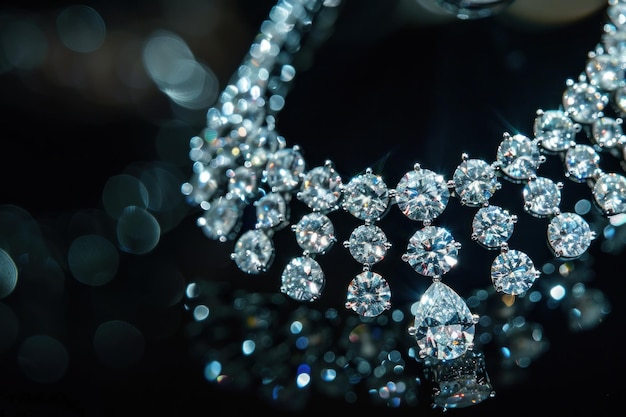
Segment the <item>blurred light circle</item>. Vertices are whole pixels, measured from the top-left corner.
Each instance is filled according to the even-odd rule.
[[[44,383],[48,383],[57,381],[63,377],[67,370],[69,362],[69,356],[67,351],[63,344],[56,339],[46,335],[35,335],[29,337],[22,342],[18,351],[18,363],[24,375],[34,381]]]
[[[137,178],[131,175],[125,174],[113,175],[108,179],[104,187],[102,197],[102,201],[104,209],[112,218],[118,219],[126,207],[131,206],[137,206],[143,208],[147,208],[149,198],[148,191],[143,183]]]
[[[195,69],[193,65],[181,65],[181,63],[187,63],[195,60],[193,53],[185,42],[179,37],[168,32],[160,32],[149,39],[146,43],[143,50],[143,58],[144,66],[148,74],[159,88],[165,89],[169,86],[174,86],[186,80],[191,76]]]
[[[68,253],[68,265],[73,275],[78,281],[91,286],[101,286],[111,281],[117,273],[119,265],[119,254],[115,246],[108,240],[98,235],[84,235],[75,239],[71,244]]]
[[[126,321],[116,320],[112,320],[99,325],[95,332],[93,339],[93,345],[96,354],[101,363],[112,368],[127,368],[137,363],[142,358],[145,347],[145,341],[141,332],[134,326]]]
[[[58,33],[61,41],[67,48],[76,52],[83,53],[93,52],[103,45],[106,35],[106,29],[104,21],[98,12],[92,8],[84,5],[73,5],[64,9],[58,16],[56,21]]]
[[[118,220],[117,227],[117,235],[120,247],[123,251],[134,254],[144,254],[153,250],[157,245],[160,239],[161,228],[158,222],[153,215],[143,208],[135,206],[130,206],[125,208]]]
[[[0,299],[5,297],[12,293],[16,286],[18,278],[18,272],[17,267],[10,255],[7,252],[0,248]]]
[[[7,23],[2,29],[0,36],[2,54],[13,67],[22,70],[31,70],[41,66],[44,61],[48,51],[48,43],[42,29],[32,22],[24,19],[16,19]]]

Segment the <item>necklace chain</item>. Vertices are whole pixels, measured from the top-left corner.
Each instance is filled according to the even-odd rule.
[[[197,223],[207,237],[223,242],[234,241],[232,258],[239,269],[254,276],[268,271],[276,259],[273,234],[289,226],[302,253],[289,261],[282,271],[280,292],[294,301],[308,304],[322,297],[327,277],[317,259],[330,251],[337,240],[331,216],[342,211],[361,221],[342,244],[362,269],[347,286],[345,307],[364,319],[375,318],[392,308],[392,288],[383,276],[372,269],[385,258],[392,245],[379,223],[394,206],[409,220],[423,224],[408,240],[402,259],[418,274],[432,279],[432,283],[410,309],[415,321],[407,331],[418,342],[414,357],[424,363],[433,379],[442,384],[454,369],[461,369],[484,382],[475,386],[474,397],[480,400],[494,395],[484,375],[484,362],[475,345],[475,328],[480,316],[471,312],[467,302],[443,281],[443,276],[457,266],[459,252],[462,248],[449,229],[435,224],[453,198],[462,206],[474,209],[471,240],[489,251],[497,252],[490,269],[493,291],[509,299],[524,298],[542,274],[529,255],[508,245],[519,216],[490,201],[506,185],[521,188],[524,213],[547,223],[545,235],[555,260],[566,263],[583,257],[598,234],[583,216],[594,210],[605,218],[614,219],[626,214],[626,178],[621,173],[604,171],[600,165],[601,156],[609,154],[619,158],[623,168],[626,137],[623,133],[621,116],[626,110],[626,29],[621,28],[626,14],[626,4],[612,0],[608,2],[607,19],[601,43],[590,53],[584,71],[575,79],[567,80],[559,108],[537,111],[532,136],[504,133],[493,162],[463,154],[450,180],[416,162],[391,189],[370,167],[345,182],[330,159],[320,166],[309,168],[299,145],[289,145],[276,129],[276,120],[296,73],[297,59],[308,54],[329,35],[341,5],[338,1],[279,0],[270,12],[238,70],[220,96],[217,105],[207,111],[207,127],[190,141],[190,158],[193,164],[193,177],[181,187],[188,202],[203,211]],[[566,180],[588,184],[595,208],[585,206],[569,211],[561,210],[561,191],[565,184],[542,175],[541,166],[555,159],[563,166]],[[288,213],[295,200],[305,205],[310,211],[292,224]],[[451,396],[435,394],[435,403],[449,408]],[[252,211],[254,220],[246,218]]]

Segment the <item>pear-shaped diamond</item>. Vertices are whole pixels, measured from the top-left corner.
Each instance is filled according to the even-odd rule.
[[[468,349],[472,347],[477,319],[471,312],[463,299],[453,290],[448,286],[439,281],[434,281],[424,293],[415,308],[414,317],[415,315],[414,326],[409,328],[409,334],[415,336],[417,343],[420,348],[419,354],[422,359],[428,357],[445,360],[457,358],[465,353]]]

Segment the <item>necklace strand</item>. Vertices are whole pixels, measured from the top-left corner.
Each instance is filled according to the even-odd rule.
[[[546,235],[555,259],[563,263],[583,257],[597,235],[580,213],[561,211],[561,190],[565,184],[541,175],[540,167],[555,157],[564,167],[564,177],[578,183],[588,183],[595,206],[605,218],[626,213],[626,178],[621,174],[600,169],[600,155],[611,154],[623,162],[626,140],[621,127],[621,115],[626,109],[624,73],[622,18],[626,13],[626,4],[610,0],[602,42],[589,55],[586,67],[577,79],[567,80],[560,108],[537,111],[532,136],[504,133],[493,163],[464,154],[450,181],[417,163],[391,188],[369,168],[344,183],[331,161],[309,170],[300,146],[289,146],[276,129],[276,121],[296,71],[294,63],[306,42],[315,47],[328,35],[340,6],[339,2],[305,1],[277,1],[245,59],[220,97],[218,105],[207,112],[207,127],[190,141],[193,177],[181,187],[189,203],[204,210],[197,223],[207,237],[224,242],[235,241],[232,259],[240,270],[253,275],[265,273],[276,259],[273,234],[289,225],[289,206],[297,199],[311,210],[290,227],[303,254],[291,258],[281,274],[280,292],[297,302],[312,303],[323,295],[326,275],[315,257],[329,252],[337,239],[330,216],[343,210],[362,222],[342,244],[363,269],[348,285],[345,306],[363,318],[374,318],[391,309],[392,290],[384,277],[370,269],[384,259],[391,244],[378,224],[394,205],[410,220],[421,222],[423,226],[412,235],[401,258],[420,275],[432,278],[432,284],[410,308],[415,321],[408,331],[420,348],[411,355],[426,365],[427,375],[441,384],[455,368],[483,381],[474,388],[474,399],[481,400],[493,395],[484,367],[481,353],[474,349],[474,332],[480,315],[472,314],[467,302],[441,280],[456,265],[461,245],[448,229],[434,224],[453,197],[463,206],[476,209],[472,222],[471,240],[488,250],[498,252],[491,266],[492,289],[508,298],[524,297],[541,274],[528,254],[507,245],[519,216],[489,201],[507,183],[521,188],[524,213],[548,221]],[[443,407],[462,406],[440,391],[434,394],[435,403]],[[254,222],[245,221],[249,206],[254,212]],[[578,143],[583,136],[588,143]]]

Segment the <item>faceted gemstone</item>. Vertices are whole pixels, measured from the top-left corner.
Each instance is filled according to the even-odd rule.
[[[312,254],[325,253],[333,244],[336,241],[333,224],[327,216],[318,212],[313,212],[303,216],[297,224],[293,227],[298,245],[305,251]]]
[[[552,250],[557,258],[570,259],[578,258],[586,252],[596,235],[590,230],[589,224],[579,215],[575,213],[562,213],[551,220],[548,226],[548,242]]]
[[[625,77],[624,67],[618,58],[610,54],[600,54],[592,56],[588,61],[585,68],[586,74],[591,84],[598,87],[603,90],[608,91],[612,91],[624,85],[624,75]]]
[[[257,170],[245,167],[246,166],[240,166],[233,170],[229,170],[227,174],[229,178],[228,185],[228,190],[232,195],[237,197],[244,201],[251,201],[255,199],[259,192],[259,176]]]
[[[441,276],[446,273],[457,264],[457,258],[460,245],[454,239],[451,233],[444,228],[433,226],[427,226],[415,232],[409,240],[407,247],[407,251],[402,257],[403,261],[408,262],[413,269],[420,274],[425,276],[436,277]]]
[[[429,221],[439,216],[445,209],[449,201],[450,193],[446,182],[442,176],[430,170],[417,167],[415,169],[406,173],[400,180],[395,189],[395,199],[400,210],[404,215],[413,220],[422,221]]]
[[[541,147],[551,152],[558,152],[563,151],[575,145],[576,126],[570,117],[564,111],[558,110],[546,110],[548,111],[538,110],[534,123],[534,131],[535,137],[539,142]]]
[[[231,257],[235,262],[239,269],[249,274],[258,274],[266,271],[271,264],[274,258],[274,247],[273,242],[266,234],[263,230],[259,229],[245,231],[239,238],[235,244],[234,250]]]
[[[266,180],[272,191],[279,192],[289,191],[293,190],[300,185],[303,173],[305,169],[305,160],[297,147],[281,149],[274,153],[267,164],[266,171]]]
[[[390,300],[391,296],[390,288],[386,280],[380,274],[370,271],[364,271],[355,277],[350,283],[348,287],[345,307],[354,311],[364,317],[374,317],[391,308]]]
[[[218,198],[210,204],[209,208],[204,213],[196,222],[205,235],[211,239],[225,241],[234,237],[238,230],[242,213],[239,200],[230,198]]]
[[[609,103],[609,96],[597,87],[591,84],[584,82],[568,82],[568,85],[562,96],[563,107],[574,121],[581,123],[589,124],[602,115],[604,110]]]
[[[498,206],[490,205],[478,210],[474,216],[472,223],[472,239],[489,249],[496,249],[501,248],[502,244],[508,241],[512,234],[517,217],[509,214],[508,210],[502,208]]]
[[[351,255],[357,262],[365,265],[370,266],[383,260],[386,255],[388,249],[391,245],[387,240],[386,236],[382,229],[375,225],[361,225],[353,230],[348,241],[344,242],[344,246],[348,248]]]
[[[256,210],[256,228],[267,229],[273,228],[276,229],[285,225],[288,223],[287,203],[284,198],[280,193],[270,192],[253,203]]]
[[[366,173],[353,177],[345,187],[343,191],[343,208],[355,217],[365,221],[375,221],[379,219],[386,213],[389,202],[389,194],[387,186],[381,176],[372,173],[369,169]]]
[[[536,171],[542,161],[540,150],[536,142],[521,134],[517,134],[512,136],[506,135],[498,147],[497,152],[497,161],[502,172],[511,180],[527,180],[536,174]]]
[[[583,182],[595,176],[599,169],[600,156],[598,154],[591,146],[583,144],[578,144],[567,151],[564,159],[565,169],[565,175],[569,178],[577,182]]]
[[[283,149],[285,146],[285,140],[282,136],[278,135],[276,131],[265,126],[261,126],[255,134],[248,135],[244,144],[240,147],[244,155],[245,159],[253,167],[260,168],[264,168],[272,154],[279,149]]]
[[[499,292],[511,295],[524,295],[534,282],[541,274],[535,267],[529,256],[523,252],[516,250],[507,250],[498,255],[493,262],[491,268],[491,278],[495,289]]]
[[[325,277],[322,269],[318,262],[307,256],[295,257],[287,264],[282,273],[281,278],[282,286],[281,284],[280,292],[298,301],[306,301],[311,302],[316,300],[320,297],[325,286]]]
[[[610,117],[602,117],[595,120],[592,125],[592,138],[596,144],[602,148],[609,149],[619,145],[623,145],[626,140],[623,131],[621,122],[619,122],[615,119]]]
[[[453,179],[455,190],[463,205],[474,207],[485,205],[499,187],[500,185],[497,179],[494,167],[481,159],[466,159],[454,170]]]
[[[419,354],[420,358],[431,358],[443,360],[450,360],[462,356],[472,345],[474,340],[476,317],[472,314],[464,300],[454,291],[450,287],[439,281],[434,281],[427,289],[415,307],[414,316],[414,326],[409,328],[409,334],[415,337],[420,350]]]
[[[433,403],[445,410],[455,408],[465,408],[479,403],[495,395],[486,369],[486,365],[483,353],[469,349],[466,353],[455,359],[444,361],[435,361],[431,364],[427,363],[424,372],[434,386]]]
[[[524,209],[531,214],[537,217],[546,217],[558,213],[561,199],[561,185],[553,182],[551,179],[544,177],[535,177],[526,184],[523,189]]]
[[[341,197],[342,179],[336,172],[330,163],[328,163],[322,166],[316,167],[308,171],[304,176],[301,186],[300,192],[297,194],[297,198],[305,203],[312,210],[324,212],[335,210]]]
[[[601,209],[605,215],[612,215],[626,212],[626,177],[615,173],[605,173],[600,176],[593,187],[593,194],[595,201]]]

